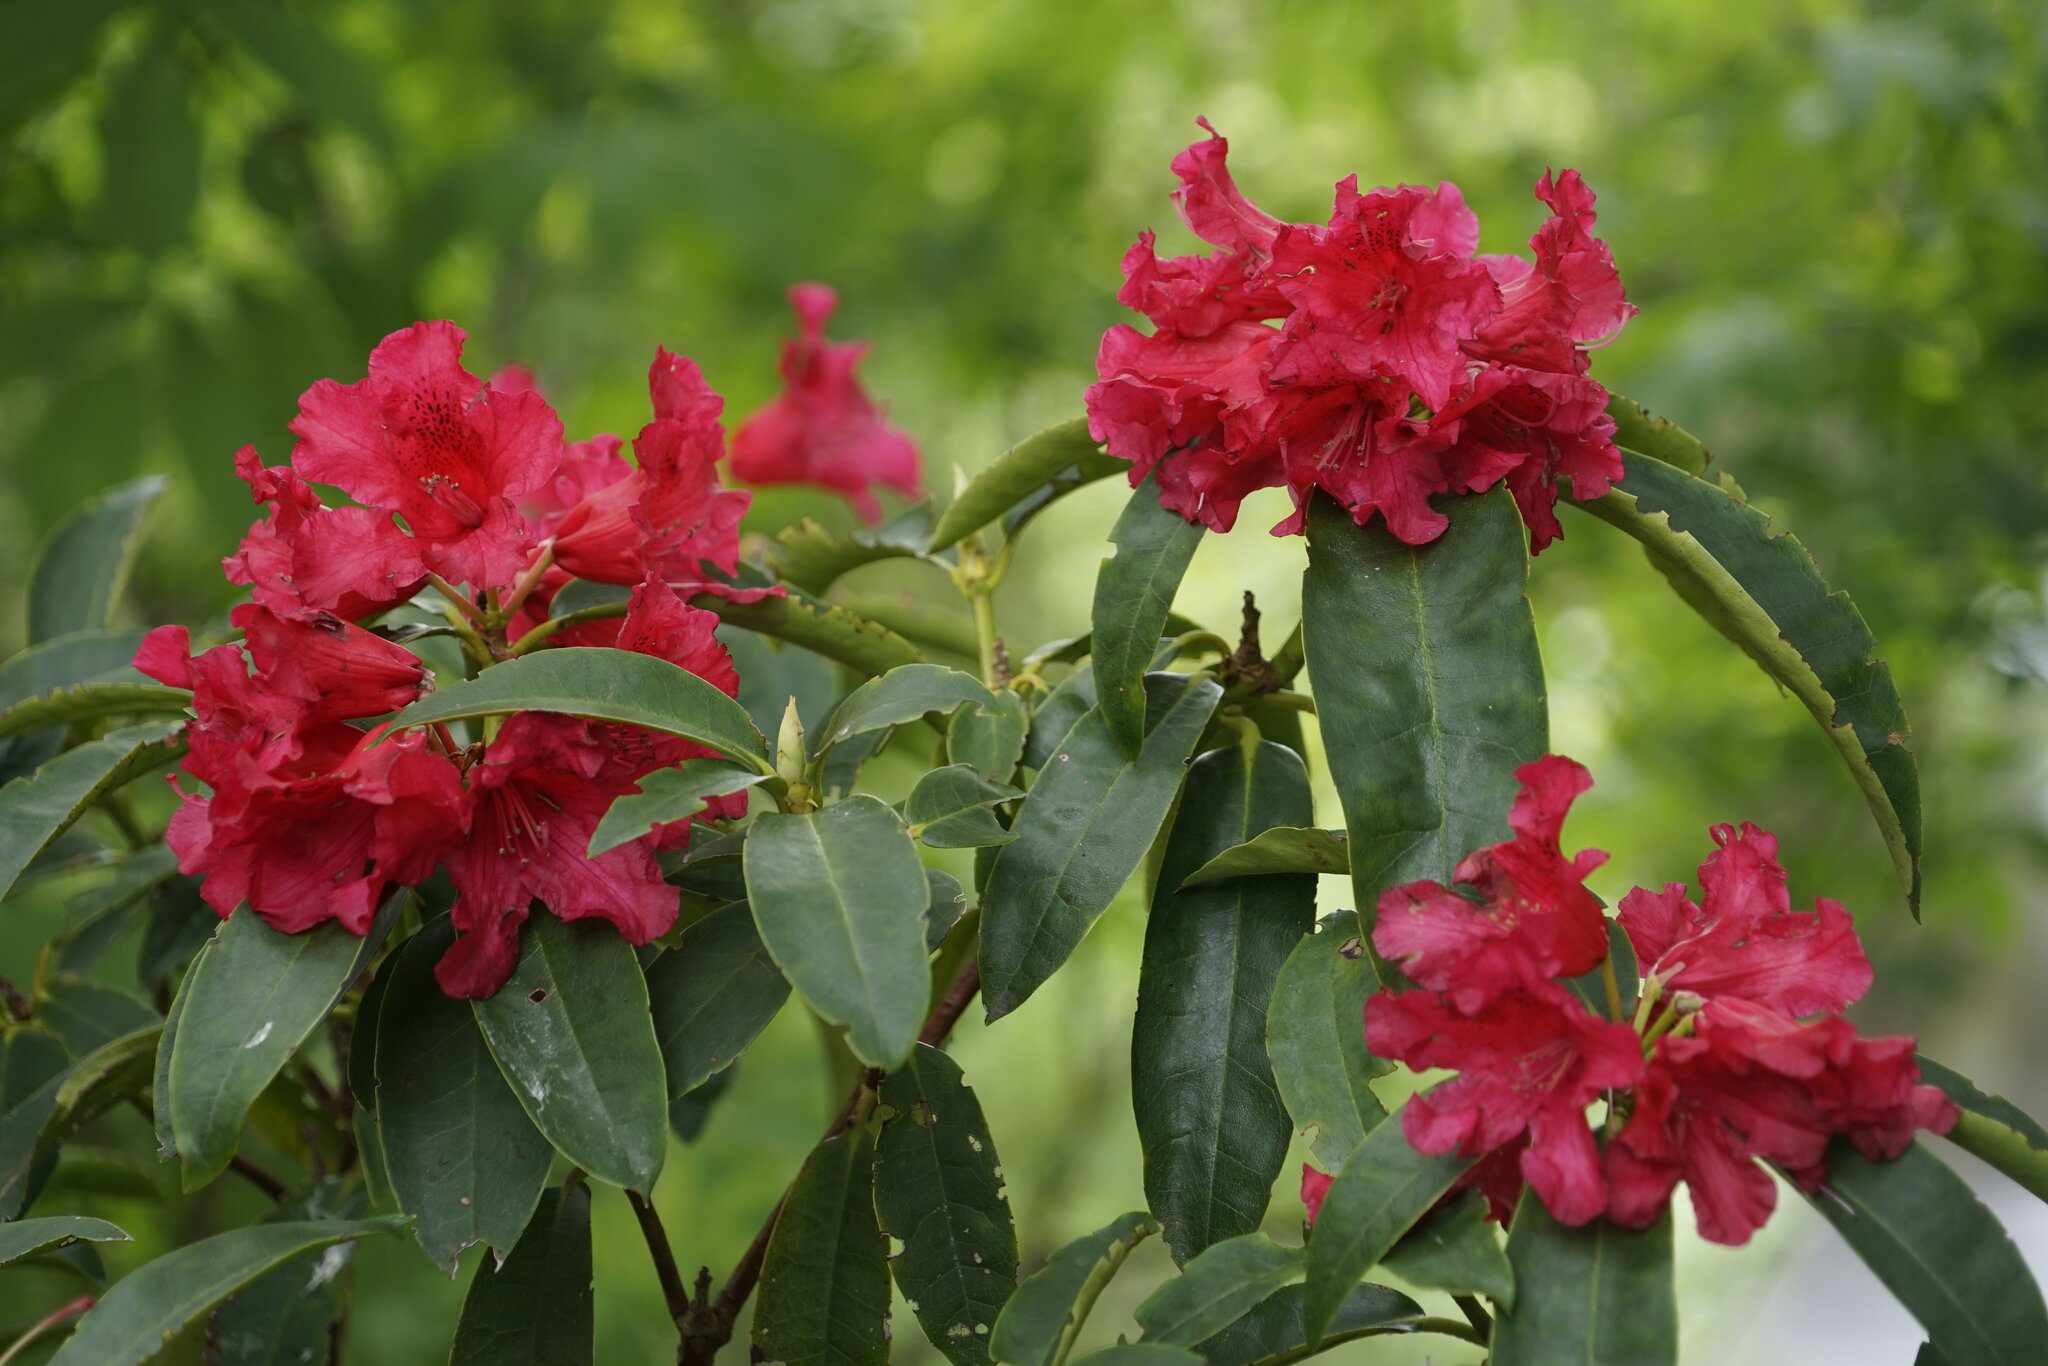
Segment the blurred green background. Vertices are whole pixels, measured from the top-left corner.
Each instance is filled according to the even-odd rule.
[[[1320,218],[1333,180],[1459,182],[1482,216],[1487,250],[1516,250],[1541,218],[1528,189],[1549,164],[1581,168],[1641,316],[1597,360],[1595,376],[1690,427],[1856,600],[1884,645],[1914,717],[1928,809],[1926,926],[1911,925],[1858,794],[1797,704],[1684,612],[1630,546],[1584,516],[1534,568],[1558,748],[1590,763],[1597,780],[1569,835],[1614,851],[1598,890],[1691,877],[1711,821],[1753,819],[1780,832],[1797,895],[1832,894],[1856,911],[1880,970],[1865,1026],[1917,1030],[1935,1053],[2023,1103],[2048,1100],[2041,840],[2048,817],[2048,617],[2041,602],[2048,397],[2048,22],[2032,3],[1669,0],[1639,7],[1473,0],[1377,7],[1242,0],[940,3],[936,0],[498,0],[0,1],[0,579],[18,586],[35,539],[71,503],[137,471],[175,476],[134,594],[138,621],[205,620],[230,599],[215,567],[251,516],[229,456],[245,440],[282,461],[296,395],[318,376],[357,377],[376,338],[421,316],[469,327],[472,369],[531,363],[576,436],[644,421],[644,369],[657,342],[695,356],[741,415],[771,394],[789,281],[828,280],[846,296],[834,332],[873,339],[867,381],[923,446],[935,490],[1040,426],[1077,414],[1129,239],[1146,225],[1183,250],[1166,163],[1205,113],[1230,137],[1240,182],[1276,214]],[[1143,1199],[1124,1072],[1143,908],[1127,897],[1026,1011],[957,1042],[1002,1150],[1027,1261]],[[1681,1254],[1689,1360],[1910,1361],[1918,1334],[1792,1197],[1755,1248]],[[791,1010],[746,1059],[698,1143],[674,1153],[659,1196],[686,1263],[728,1267],[824,1120],[826,1091],[810,1027]],[[1101,485],[1036,524],[998,605],[1015,651],[1083,629],[1093,568],[1122,493]],[[437,1360],[460,1294],[405,1245],[365,1246],[350,1361]],[[1276,641],[1298,604],[1302,544],[1263,535],[1284,509],[1268,494],[1200,552],[1180,609],[1228,631],[1240,589],[1256,590]],[[600,1361],[658,1361],[673,1340],[622,1202],[599,1200]],[[213,1226],[244,1194],[219,1189],[197,1202],[99,1202],[152,1246]],[[959,612],[944,580],[885,565],[846,581],[858,595]],[[1106,1341],[1166,1262],[1150,1249],[1117,1282],[1089,1333]],[[2048,1229],[1987,1175],[1981,1184],[2040,1264]],[[759,529],[809,511],[846,523],[827,500],[781,492],[756,504]],[[26,973],[30,918],[0,929],[0,971]],[[1349,1360],[1424,1360],[1419,1343],[1346,1348]],[[0,606],[0,645],[20,643],[18,592]],[[936,1359],[900,1313],[899,1356]],[[1284,1176],[1272,1226],[1299,1219]]]

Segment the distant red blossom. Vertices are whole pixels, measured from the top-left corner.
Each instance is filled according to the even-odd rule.
[[[1263,487],[1288,487],[1297,507],[1275,534],[1299,532],[1317,489],[1337,499],[1361,525],[1377,514],[1403,542],[1427,544],[1449,525],[1431,499],[1509,485],[1539,551],[1561,533],[1552,510],[1562,478],[1579,498],[1599,496],[1621,471],[1604,389],[1586,376],[1589,348],[1610,338],[1632,313],[1607,246],[1594,236],[1593,196],[1576,172],[1546,173],[1535,192],[1552,214],[1531,239],[1533,258],[1478,255],[1478,222],[1454,184],[1361,191],[1355,176],[1339,183],[1327,223],[1283,223],[1247,200],[1226,169],[1227,141],[1211,132],[1174,159],[1177,206],[1191,231],[1220,250],[1208,256],[1158,257],[1150,231],[1124,256],[1122,301],[1153,323],[1150,335],[1120,323],[1104,335],[1088,403],[1091,432],[1113,455],[1132,461],[1134,485],[1156,469],[1162,504],[1216,530],[1230,530],[1244,496]]]

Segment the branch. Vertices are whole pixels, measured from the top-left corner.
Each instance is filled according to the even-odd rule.
[[[682,1339],[677,1359],[679,1366],[711,1366],[718,1350],[730,1340],[740,1310],[758,1282],[769,1240],[788,1194],[787,1190],[767,1217],[714,1300],[705,1302],[711,1276],[708,1267],[699,1271],[698,1294],[678,1321]],[[947,989],[920,1032],[918,1042],[935,1047],[944,1041],[977,995],[981,981],[978,958],[968,962]],[[880,1071],[870,1070],[852,1090],[822,1137],[826,1141],[853,1126],[861,1114],[863,1097],[871,1095],[883,1079]]]
[[[251,1160],[238,1153],[230,1159],[228,1168],[267,1194],[274,1202],[283,1203],[289,1196],[289,1189],[284,1182]]]
[[[639,1193],[628,1189],[626,1196],[637,1219],[655,1267],[669,1313],[680,1329],[691,1310],[691,1298],[684,1285],[668,1239],[658,1213],[650,1201]],[[708,1282],[708,1269],[700,1277],[699,1292],[701,1296]]]

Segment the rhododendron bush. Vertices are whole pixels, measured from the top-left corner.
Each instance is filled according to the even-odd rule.
[[[2009,1104],[1846,1014],[1874,985],[1852,911],[1800,880],[1801,854],[1770,834],[1775,793],[1697,816],[1703,860],[1653,887],[1612,887],[1565,827],[1596,774],[1551,749],[1529,557],[1616,532],[1826,732],[1890,851],[1905,908],[1919,915],[1921,799],[1900,698],[1858,611],[1683,430],[1602,387],[1594,355],[1634,314],[1586,181],[1564,169],[1536,181],[1527,253],[1489,256],[1457,186],[1338,187],[1327,222],[1276,220],[1233,182],[1224,139],[1206,128],[1172,164],[1178,212],[1211,253],[1163,258],[1146,231],[1123,259],[1121,300],[1145,323],[1110,328],[1073,420],[1027,438],[931,506],[918,449],[859,374],[865,344],[827,339],[835,292],[798,283],[777,398],[732,424],[698,361],[658,349],[633,435],[566,433],[536,369],[471,370],[461,327],[429,320],[394,330],[351,377],[307,378],[288,453],[228,452],[255,511],[222,571],[246,596],[222,620],[127,629],[121,590],[157,481],[114,489],[52,530],[26,589],[32,644],[0,667],[0,888],[65,875],[85,880],[29,983],[9,984],[0,1062],[0,1262],[61,1259],[87,1287],[29,1330],[67,1366],[142,1361],[195,1340],[217,1361],[338,1357],[352,1303],[348,1248],[372,1234],[409,1239],[442,1274],[481,1244],[451,1337],[455,1363],[593,1360],[592,1200],[629,1204],[673,1315],[678,1361],[881,1362],[913,1332],[955,1364],[1287,1363],[1358,1339],[1440,1334],[1498,1365],[1676,1361],[1675,1227],[1739,1248],[1788,1200],[1810,1200],[1926,1331],[1923,1363],[2038,1362],[2048,1310],[2010,1239],[1944,1159],[1956,1145],[2048,1197],[2048,1133]],[[1003,1028],[1061,1029],[1032,999],[1133,881],[1149,901],[1130,1062],[1144,1190],[1039,1267],[1022,1261],[1000,1148],[975,1095],[1020,1079],[964,1075],[945,1044],[969,1009]],[[670,1144],[693,1141],[735,1062],[782,1010],[813,1015],[847,1082],[842,1106],[736,1263],[699,1269],[651,1201]],[[140,1108],[187,1193],[231,1176],[276,1202],[261,1221],[173,1246],[106,1286],[89,1245],[125,1234],[67,1209],[75,1184],[51,1179],[116,1107]],[[1259,489],[1286,488],[1305,574],[1299,624],[1191,622],[1171,610],[1193,553]],[[1015,555],[1069,555],[1028,532],[1049,502],[1112,477],[1132,486],[1075,637],[1043,644],[1006,636],[999,590]],[[851,611],[834,586],[880,560],[915,560],[974,623],[974,645]],[[1177,1266],[1092,1353],[1074,1350],[1104,1283],[1154,1234]],[[796,482],[836,491],[864,529],[755,526],[745,486]],[[1342,826],[1319,824],[1309,764],[1327,764]],[[863,769],[884,747],[911,761],[914,782]]]

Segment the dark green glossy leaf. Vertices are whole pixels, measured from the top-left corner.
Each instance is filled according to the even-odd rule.
[[[957,764],[928,771],[917,781],[904,805],[904,817],[913,835],[931,848],[975,848],[1007,843],[1014,836],[1001,824],[990,807],[1023,795],[1018,789],[983,778],[969,765]]]
[[[928,950],[937,950],[967,910],[965,890],[957,879],[942,870],[927,868],[925,872],[929,895],[924,936]]]
[[[812,742],[819,753],[863,733],[891,728],[934,713],[949,714],[968,704],[986,705],[994,701],[988,689],[971,675],[941,665],[918,663],[897,667],[857,687],[833,712],[822,733]]]
[[[514,1247],[545,1185],[553,1153],[494,1063],[469,1004],[445,996],[434,977],[434,964],[452,941],[453,931],[445,917],[432,922],[404,944],[381,970],[391,978],[376,1020],[376,1118],[390,1180],[400,1209],[417,1217],[414,1233],[431,1260],[452,1278],[461,1250],[481,1241],[503,1256]]]
[[[1147,1341],[1192,1347],[1236,1321],[1283,1286],[1302,1277],[1305,1267],[1305,1249],[1278,1245],[1262,1233],[1248,1233],[1214,1243],[1188,1262],[1181,1275],[1165,1283],[1137,1307],[1135,1315]]]
[[[1473,1161],[1456,1155],[1433,1157],[1418,1153],[1409,1144],[1396,1117],[1373,1128],[1347,1158],[1327,1190],[1309,1243],[1304,1308],[1306,1335],[1309,1341],[1319,1341],[1338,1309],[1353,1288],[1429,1210]]]
[[[325,1360],[337,1339],[336,1330],[353,1297],[353,1243],[342,1243],[300,1254],[250,1282],[219,1307],[208,1324],[209,1348],[219,1362],[247,1366],[294,1366]],[[344,1178],[330,1178],[265,1214],[263,1224],[359,1217],[364,1202],[360,1190]]]
[[[923,659],[917,648],[897,633],[844,607],[829,605],[792,591],[786,596],[768,597],[752,603],[742,603],[707,593],[692,599],[692,605],[716,612],[725,622],[798,646],[871,677]]]
[[[195,877],[173,876],[150,899],[137,956],[137,982],[151,992],[161,985],[176,986],[176,979],[219,927],[219,915],[205,903],[199,891],[201,879]]]
[[[777,533],[768,557],[769,565],[781,580],[813,595],[823,594],[844,574],[863,565],[893,558],[923,558],[933,521],[929,504],[920,502],[878,526],[842,534],[834,533],[810,517]]]
[[[1290,1285],[1275,1293],[1227,1328],[1198,1345],[1198,1352],[1213,1366],[1284,1366],[1355,1338],[1412,1332],[1425,1316],[1421,1306],[1407,1296],[1384,1286],[1368,1283],[1356,1287],[1343,1302],[1318,1345],[1309,1344],[1303,1325],[1303,1287]]]
[[[1084,662],[1032,708],[1027,738],[1020,761],[1024,767],[1043,771],[1074,724],[1095,708],[1096,686],[1092,668]]]
[[[111,986],[62,974],[47,981],[40,990],[36,1007],[36,1020],[56,1034],[73,1057],[82,1058],[116,1038],[159,1024],[159,1016],[140,1000]]]
[[[166,487],[168,480],[154,474],[114,488],[77,507],[55,526],[39,547],[28,572],[27,634],[32,643],[49,641],[73,632],[109,629],[131,567],[147,513]],[[147,56],[138,65],[151,64]]]
[[[886,1243],[876,1223],[873,1189],[874,1142],[863,1129],[827,1138],[814,1149],[789,1190],[768,1245],[761,1272],[753,1330],[753,1347],[759,1358],[792,1366],[878,1366],[888,1360],[890,1288]]]
[[[524,930],[521,957],[508,982],[494,996],[471,1003],[491,1052],[535,1126],[566,1156],[600,1180],[646,1194],[661,1169],[666,1145],[667,1089],[661,1052],[651,1023],[648,990],[632,948],[611,924],[593,920],[565,922],[545,913],[531,917]]]
[[[59,971],[88,974],[114,943],[127,933],[143,915],[143,905],[176,874],[176,855],[166,846],[157,843],[132,852],[120,859],[106,880],[70,899],[64,921],[49,941]]]
[[[1381,1263],[1386,1271],[1411,1285],[1454,1293],[1482,1293],[1504,1307],[1514,1304],[1516,1281],[1493,1224],[1486,1219],[1487,1207],[1483,1196],[1469,1191],[1454,1200],[1441,1204],[1405,1235]]]
[[[1602,1218],[1581,1228],[1565,1227],[1552,1218],[1532,1192],[1525,1192],[1515,1212],[1506,1252],[1516,1280],[1513,1309],[1502,1306],[1496,1316],[1491,1345],[1491,1366],[1547,1366],[1566,1361],[1594,1366],[1670,1366],[1678,1360],[1678,1327],[1673,1285],[1672,1218],[1668,1211],[1648,1230],[1625,1229]]]
[[[1184,1262],[1211,1245],[1258,1229],[1293,1131],[1267,1059],[1266,1016],[1283,963],[1314,923],[1315,881],[1303,876],[1239,878],[1183,889],[1182,878],[1224,849],[1241,845],[1268,824],[1306,821],[1313,811],[1306,768],[1291,749],[1261,742],[1211,751],[1193,764],[1168,838],[1145,934],[1132,1043],[1133,1106],[1143,1152],[1145,1193],[1175,1260]],[[1247,1309],[1275,1287],[1269,1286],[1244,1304]]]
[[[262,1224],[236,1229],[182,1246],[146,1264],[116,1284],[80,1322],[77,1330],[52,1359],[53,1366],[134,1366],[156,1355],[171,1337],[242,1286],[302,1254],[374,1234],[400,1232],[407,1222],[401,1217],[387,1216],[358,1220],[329,1220]]]
[[[167,1110],[185,1189],[193,1190],[219,1176],[235,1153],[249,1108],[375,955],[403,903],[404,892],[390,898],[368,937],[357,937],[332,921],[300,935],[280,934],[246,908],[223,923],[213,943],[181,988],[177,1028],[165,1036],[170,1058],[164,1074],[167,1090],[157,1103]]]
[[[1017,1283],[1017,1241],[996,1152],[979,1104],[954,1061],[939,1049],[921,1043],[881,1087],[880,1101],[891,1110],[876,1145],[875,1202],[882,1231],[902,1244],[892,1263],[893,1276],[933,1346],[958,1366],[979,1366],[989,1360],[990,1330]]]
[[[1788,533],[1773,533],[1769,517],[1722,488],[1652,459],[1624,454],[1625,477],[1606,496],[1578,505],[1635,538],[1689,604],[1806,706],[1836,749],[1862,792],[1892,855],[1896,872],[1917,919],[1920,887],[1921,809],[1916,760],[1907,745],[1910,730],[1888,666],[1875,657],[1876,641],[1847,594],[1831,588],[1804,547]]]
[[[174,738],[181,723],[161,722],[124,728],[60,754],[30,776],[16,779],[0,789],[0,898],[4,896],[31,861],[100,798],[138,777],[176,762],[184,747]]]
[[[1349,871],[1345,832],[1311,827],[1285,826],[1264,830],[1244,843],[1221,851],[1183,879],[1182,886],[1192,886],[1224,878],[1281,874],[1341,874]]]
[[[377,1100],[376,1043],[381,1008],[392,981],[396,957],[395,951],[378,968],[365,987],[358,1001],[355,1015],[348,1032],[346,1081],[356,1105],[364,1110],[375,1111]]]
[[[1069,731],[1022,803],[1011,827],[1017,838],[999,851],[984,893],[981,954],[985,1004],[991,1021],[1014,1010],[1065,961],[1142,861],[1180,787],[1189,757],[1221,696],[1221,688],[1207,677],[1148,676],[1147,738],[1137,759],[1128,759],[1117,746],[1099,712],[1090,712]]]
[[[99,197],[89,218],[94,234],[111,243],[155,255],[185,236],[198,201],[202,148],[192,89],[170,25],[159,25],[154,36],[125,68],[117,68],[100,113],[103,166]]]
[[[695,1142],[701,1135],[719,1098],[728,1090],[734,1073],[734,1067],[728,1067],[698,1087],[671,1101],[669,1109],[670,1128],[679,1140],[686,1144]]]
[[[449,1357],[449,1366],[585,1366],[594,1361],[594,1310],[589,1186],[582,1183],[545,1192],[519,1241],[501,1265],[483,1258],[466,1294]]]
[[[990,781],[1006,784],[1013,776],[1021,758],[1030,725],[1030,716],[1020,695],[1004,689],[996,693],[992,704],[968,706],[955,714],[949,726],[946,744],[947,759],[954,764],[965,764]]]
[[[689,819],[704,809],[710,799],[741,791],[765,780],[766,775],[710,759],[690,759],[673,768],[653,772],[638,780],[639,791],[618,797],[601,818],[589,841],[588,854],[593,858],[647,834],[654,826]]]
[[[130,1235],[115,1225],[99,1219],[75,1216],[55,1216],[21,1220],[0,1225],[0,1265],[83,1241],[96,1242],[130,1241]]]
[[[2038,1361],[2042,1343],[2048,1343],[2048,1316],[2039,1287],[2007,1232],[1960,1178],[1919,1142],[1897,1161],[1872,1163],[1839,1140],[1830,1151],[1827,1185],[1807,1197],[1926,1331],[1933,1345],[1956,1366],[2011,1366]]]
[[[1309,511],[1309,567],[1304,580],[1304,645],[1331,770],[1345,814],[1355,897],[1369,931],[1372,908],[1386,887],[1424,877],[1450,883],[1453,867],[1471,850],[1507,837],[1506,815],[1517,787],[1512,772],[1548,749],[1543,672],[1526,588],[1527,560],[1521,518],[1505,488],[1448,502],[1449,528],[1429,546],[1406,546],[1379,525],[1359,527],[1328,497],[1317,497]]]
[[[1016,506],[1026,503],[1061,475],[1072,471],[1081,478],[1068,481],[1073,487],[1129,469],[1128,463],[1102,455],[1100,446],[1089,434],[1086,418],[1077,418],[1040,431],[1002,454],[968,484],[941,515],[931,534],[930,549],[941,550],[958,543]]]
[[[0,664],[0,714],[21,702],[90,683],[146,684],[149,680],[133,668],[132,661],[142,639],[142,632],[86,629],[48,639],[17,653]]]
[[[1200,1366],[1204,1358],[1188,1348],[1146,1341],[1120,1343],[1094,1351],[1073,1359],[1074,1366]]]
[[[786,1001],[790,989],[762,942],[747,904],[735,903],[716,909],[684,929],[674,948],[663,953],[646,972],[647,988],[670,1099],[678,1099],[727,1067],[760,1034]]]
[[[1968,1078],[1923,1054],[1916,1056],[1922,1082],[1937,1086],[1963,1109],[1996,1121],[2019,1134],[2035,1149],[2048,1153],[2048,1130],[2003,1096],[1985,1092]]]
[[[1133,492],[1111,534],[1114,554],[1102,562],[1095,583],[1092,618],[1092,658],[1098,693],[1097,706],[1112,735],[1127,756],[1137,756],[1145,734],[1146,692],[1143,678],[1164,629],[1176,593],[1205,528],[1161,506],[1156,468]]]
[[[1266,1022],[1266,1046],[1276,1084],[1295,1125],[1310,1136],[1310,1151],[1326,1171],[1334,1172],[1385,1116],[1385,1110],[1367,1083],[1391,1070],[1391,1064],[1371,1057],[1363,1038],[1363,1005],[1378,985],[1354,912],[1340,912],[1325,919],[1313,936],[1298,943],[1279,972]]]
[[[1610,393],[1606,411],[1616,424],[1614,439],[1617,445],[1656,459],[1698,477],[1704,476],[1711,457],[1697,438],[1670,420],[1653,416],[1644,407],[1621,395]]]
[[[741,763],[769,773],[765,742],[740,704],[708,682],[665,660],[635,652],[583,647],[547,648],[494,666],[471,679],[452,682],[407,707],[394,718],[393,729],[433,722],[527,711],[552,711],[642,727],[697,741]]]
[[[54,1035],[31,1027],[0,1038],[0,1220],[12,1219],[23,1210],[53,1165],[43,1156],[40,1139],[52,1115],[70,1064],[65,1048]]]
[[[990,1341],[991,1358],[1008,1366],[1060,1366],[1068,1357],[1074,1340],[1099,1295],[1137,1242],[1159,1230],[1157,1224],[1144,1212],[1130,1212],[1055,1251],[1044,1266],[1019,1285],[996,1322]]]
[[[820,1017],[847,1028],[850,1046],[868,1065],[889,1068],[903,1061],[923,1022],[928,976],[924,918],[931,892],[910,837],[897,813],[874,796],[858,795],[813,814],[763,814],[753,822],[743,857],[751,904],[761,937],[791,983]]]
[[[1948,1141],[1973,1154],[2040,1198],[2048,1202],[2048,1133],[2034,1120],[2003,1097],[1984,1093],[1965,1077],[1923,1056],[1918,1058],[1923,1081],[1936,1085],[1962,1109],[1957,1122],[1945,1136]]]

